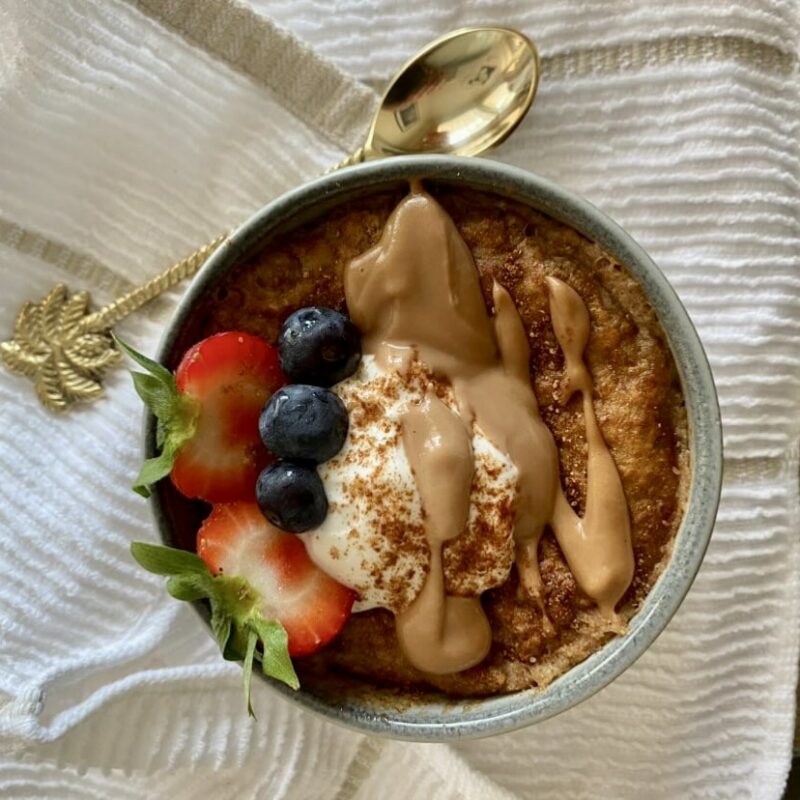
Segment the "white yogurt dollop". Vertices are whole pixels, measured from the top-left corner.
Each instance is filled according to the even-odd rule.
[[[329,501],[329,512],[321,527],[302,535],[311,559],[323,570],[358,593],[356,612],[379,606],[397,612],[412,602],[422,587],[428,569],[429,551],[423,528],[420,498],[400,436],[402,416],[412,403],[421,401],[433,382],[419,368],[403,374],[381,368],[373,356],[367,355],[354,375],[334,387],[349,411],[349,432],[342,450],[332,459],[318,467]],[[475,427],[472,440],[475,467],[467,528],[443,551],[447,592],[464,596],[475,596],[506,581],[514,558],[513,513],[517,476],[516,466]],[[434,389],[451,408],[457,410],[451,389],[438,385]]]

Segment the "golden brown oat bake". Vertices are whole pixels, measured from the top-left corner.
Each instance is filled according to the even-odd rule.
[[[591,315],[591,334],[585,356],[594,382],[596,411],[603,435],[619,469],[630,513],[635,563],[634,580],[619,607],[623,619],[632,616],[659,574],[679,525],[688,472],[687,421],[676,368],[661,328],[639,285],[611,256],[571,228],[521,204],[470,190],[428,188],[451,216],[474,257],[487,305],[491,305],[491,286],[495,279],[510,292],[530,337],[530,378],[544,419],[558,446],[562,486],[575,510],[583,514],[586,485],[586,446],[580,400],[577,396],[564,406],[560,401],[564,363],[551,323],[545,276],[559,277],[579,293]],[[487,660],[465,672],[441,676],[423,675],[408,663],[398,645],[392,614],[379,610],[352,615],[339,638],[321,652],[296,662],[301,679],[312,681],[327,669],[342,670],[378,683],[420,687],[433,686],[454,694],[482,695],[544,685],[586,657],[610,637],[593,603],[580,591],[551,532],[545,532],[539,551],[546,609],[554,630],[548,633],[538,607],[518,589],[515,570],[504,585],[483,594],[483,604],[493,628],[493,645]],[[187,343],[222,330],[241,329],[275,340],[284,319],[300,306],[318,305],[344,309],[343,272],[349,261],[377,243],[387,218],[405,192],[375,194],[339,207],[304,227],[270,242],[264,251],[226,276],[200,305],[184,336]]]

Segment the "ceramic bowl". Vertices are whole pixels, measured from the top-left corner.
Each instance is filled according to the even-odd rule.
[[[266,678],[272,689],[300,706],[343,725],[372,734],[417,741],[439,741],[495,735],[539,722],[578,704],[611,682],[639,658],[666,626],[687,593],[700,566],[713,527],[720,490],[722,467],[721,427],[716,392],[704,351],[687,313],[661,271],[625,231],[585,200],[549,181],[528,172],[488,160],[430,156],[421,156],[372,161],[318,178],[266,205],[233,233],[208,260],[190,286],[163,335],[157,358],[164,364],[174,365],[186,343],[180,337],[196,303],[226,272],[264,247],[272,237],[315,219],[334,206],[360,195],[400,186],[416,175],[432,182],[492,192],[530,206],[570,225],[613,255],[640,283],[663,327],[680,374],[690,425],[691,470],[690,493],[670,562],[632,620],[627,635],[617,637],[547,687],[475,700],[439,696],[404,698],[395,691],[343,689],[339,692],[305,687],[296,692]],[[173,526],[164,504],[163,491],[153,492],[153,508],[164,542],[176,545]],[[155,424],[151,417],[145,423],[146,456],[155,454]],[[200,613],[207,618],[207,610],[198,605]]]

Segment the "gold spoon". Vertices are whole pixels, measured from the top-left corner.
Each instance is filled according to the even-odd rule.
[[[525,116],[535,96],[540,72],[538,53],[533,43],[519,31],[503,28],[480,27],[459,30],[433,41],[401,68],[385,92],[362,147],[339,164],[334,169],[371,159],[397,155],[432,153],[471,156],[481,153],[505,140]]]
[[[511,29],[483,27],[458,30],[434,41],[401,68],[384,95],[362,147],[332,169],[337,169],[371,159],[405,154],[442,153],[466,156],[476,155],[503,141],[525,116],[535,96],[540,72],[537,49],[524,35]],[[64,284],[57,285],[42,301],[25,303],[17,315],[13,339],[0,343],[2,362],[8,370],[28,376],[34,383],[37,397],[50,411],[65,411],[75,403],[92,401],[104,394],[101,383],[106,370],[120,358],[110,333],[115,324],[171,287],[195,273],[228,234],[223,234],[144,284],[92,313],[89,292],[82,291],[70,296]]]

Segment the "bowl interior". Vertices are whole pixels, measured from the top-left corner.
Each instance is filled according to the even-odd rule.
[[[273,689],[331,720],[368,732],[419,741],[438,741],[461,737],[478,737],[504,732],[547,718],[591,696],[633,663],[664,628],[692,584],[708,543],[719,499],[722,457],[719,411],[710,370],[698,337],[684,309],[658,267],[622,229],[586,201],[537,176],[490,161],[421,155],[368,163],[320,178],[278,199],[254,215],[221,245],[195,278],[162,337],[157,360],[173,368],[189,344],[197,302],[233,268],[262,249],[273,237],[289,232],[356,196],[403,187],[411,177],[423,177],[428,183],[471,188],[519,201],[566,223],[607,250],[638,280],[661,321],[676,363],[685,397],[690,431],[691,471],[689,496],[670,562],[632,620],[628,634],[614,639],[547,687],[469,701],[436,694],[407,696],[395,689],[381,689],[347,678],[303,687],[298,693],[266,678]],[[163,539],[169,544],[193,550],[193,535],[204,515],[203,508],[182,499],[165,480],[153,494],[153,508]],[[148,415],[145,422],[145,446],[148,457],[156,453],[154,419]],[[197,603],[198,612],[208,620],[207,608]]]

